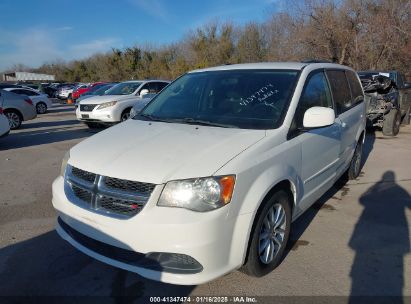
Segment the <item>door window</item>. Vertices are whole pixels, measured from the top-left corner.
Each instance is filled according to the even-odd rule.
[[[150,94],[150,83],[147,83],[141,87],[138,92],[137,95],[141,93],[142,90],[147,89],[149,92]]]
[[[355,73],[352,71],[347,70],[346,73],[347,77],[351,90],[353,105],[359,104],[359,103],[363,102],[364,98],[362,88],[360,83]]]
[[[323,72],[318,72],[309,77],[307,82],[302,94],[296,111],[295,118],[295,127],[301,128],[303,125],[303,121],[304,113],[310,108],[315,106],[333,108],[333,105],[330,91],[327,80]]]
[[[35,96],[39,95],[39,94],[33,91],[24,89],[15,89],[17,90],[13,90],[12,92],[20,95]]]
[[[348,84],[347,79],[343,70],[332,70],[326,72],[329,80],[335,104],[336,104],[337,114],[341,114],[351,108],[353,104],[351,97],[350,89]]]

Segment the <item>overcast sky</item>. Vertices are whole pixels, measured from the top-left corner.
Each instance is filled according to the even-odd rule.
[[[123,0],[119,1],[99,0],[0,0],[0,71],[19,63],[33,67],[37,67],[43,63],[60,59],[67,60],[84,58],[97,52],[105,52],[114,47],[121,48],[138,44],[143,45],[147,43],[155,46],[179,40],[190,30],[214,20],[225,21],[231,21],[237,24],[241,24],[251,21],[263,21],[269,13],[281,9],[281,4],[286,0]]]

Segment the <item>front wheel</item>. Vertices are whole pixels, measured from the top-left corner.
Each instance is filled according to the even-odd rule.
[[[266,275],[277,267],[281,261],[289,238],[291,221],[291,203],[290,196],[283,190],[279,190],[272,195],[264,204],[257,214],[253,228],[251,233],[247,259],[240,271],[252,276],[259,277]]]
[[[130,113],[131,109],[126,109],[126,111],[125,109],[121,115],[121,122],[128,120],[130,117]]]
[[[388,136],[396,136],[399,132],[401,121],[401,114],[399,110],[394,108],[385,116],[385,118],[383,124],[383,130],[382,128],[383,135]]]

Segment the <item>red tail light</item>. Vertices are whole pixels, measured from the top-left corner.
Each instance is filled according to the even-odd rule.
[[[31,105],[33,105],[33,103],[31,99],[27,98],[25,99],[24,100],[24,101]]]
[[[4,108],[0,107],[0,115],[3,114],[3,109]]]

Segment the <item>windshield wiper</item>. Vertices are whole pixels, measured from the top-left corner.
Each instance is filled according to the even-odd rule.
[[[138,114],[136,117],[136,118],[141,117],[145,118],[152,121],[166,122],[170,122],[168,120],[162,119],[158,117],[150,115],[151,114]]]
[[[175,119],[175,121],[183,123],[198,125],[208,126],[212,126],[226,128],[238,128],[237,126],[233,125],[218,123],[205,120],[200,120],[192,118],[182,118],[180,119]]]

